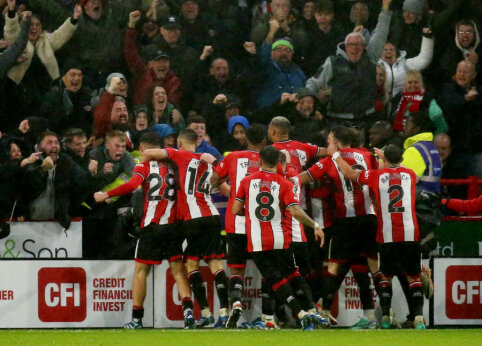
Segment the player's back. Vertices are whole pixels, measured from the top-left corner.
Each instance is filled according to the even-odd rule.
[[[284,217],[282,223],[288,232],[291,233],[292,238],[292,242],[306,242],[307,240],[305,234],[303,225],[296,219],[294,218],[288,210],[284,210]],[[293,183],[293,191],[297,199],[300,200],[301,198],[301,189],[302,185],[300,177],[298,173],[294,167],[288,165],[288,166],[284,175],[289,181]]]
[[[152,160],[154,161],[144,162],[137,164],[134,170],[134,174],[138,174],[143,178],[142,187],[144,194],[144,212],[141,227],[145,227],[151,223],[155,223],[161,225],[175,222],[176,206],[176,200],[177,194],[176,187],[175,174],[172,165]]]
[[[250,150],[232,152],[226,156],[224,160],[220,162],[216,168],[216,171],[219,177],[223,178],[228,177],[231,188],[227,209],[228,211],[232,210],[234,198],[242,180],[247,176],[256,172],[259,171],[259,152]],[[227,212],[225,225],[227,233],[234,233],[245,234],[245,221],[243,216],[234,215],[230,212]]]
[[[378,224],[377,242],[381,243],[411,241],[419,241],[419,233],[418,224],[415,211],[416,185],[417,179],[415,173],[410,169],[403,167],[395,167],[361,172],[358,180],[362,183],[367,184],[371,190],[376,201],[375,205],[377,210]]]
[[[291,164],[296,168],[298,172],[302,172],[306,167],[307,162],[318,155],[318,147],[314,145],[293,140],[287,140],[274,143],[273,146],[279,150],[287,150],[290,155],[291,159]]]
[[[284,210],[292,204],[298,204],[298,200],[296,200],[292,190],[294,186],[288,180],[275,172],[261,170],[243,179],[237,195],[244,194],[245,198],[246,227],[248,239],[248,251],[265,251],[267,250],[289,248],[291,234],[283,230],[282,223],[283,214]]]
[[[184,221],[201,217],[213,216],[219,214],[211,199],[210,191],[211,189],[210,181],[213,171],[212,165],[200,159],[202,154],[168,148],[168,157],[176,163],[179,172],[178,209],[178,217]]]

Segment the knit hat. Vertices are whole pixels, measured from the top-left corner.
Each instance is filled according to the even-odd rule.
[[[117,77],[126,80],[125,76],[121,73],[115,72],[116,73],[111,73],[111,74],[107,76],[106,81],[106,85],[105,89],[107,90],[108,89],[110,84],[113,77]]]
[[[283,45],[287,46],[289,48],[293,51],[294,51],[294,48],[290,38],[286,37],[279,39],[275,41],[272,45],[272,50],[276,49],[278,46]]]
[[[78,60],[69,58],[62,64],[60,72],[60,75],[63,76],[69,71],[72,69],[77,69],[82,71],[83,69],[82,65]]]
[[[164,138],[169,136],[175,134],[175,133],[172,127],[167,124],[155,124],[157,125],[153,125],[150,129],[150,131],[157,133],[161,138]]]
[[[228,133],[232,135],[235,125],[240,124],[246,129],[248,129],[249,125],[249,123],[246,117],[239,115],[237,115],[230,118],[228,124]]]
[[[405,0],[403,4],[403,9],[404,11],[413,13],[419,15],[423,15],[424,7],[424,1],[422,0]]]

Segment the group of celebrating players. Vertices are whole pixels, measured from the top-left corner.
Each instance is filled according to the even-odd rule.
[[[266,146],[266,129],[254,123],[247,130],[248,150],[231,152],[220,162],[209,154],[195,153],[197,134],[189,129],[179,132],[176,149],[160,149],[160,140],[155,133],[147,133],[139,140],[144,162],[137,165],[130,181],[108,192],[97,192],[94,196],[98,202],[133,191],[142,185],[145,203],[140,235],[136,246],[132,321],[126,324],[126,328],[142,328],[143,304],[146,293],[146,279],[151,266],[167,258],[182,301],[186,329],[213,326],[217,328],[236,328],[242,313],[242,295],[246,260],[252,259],[262,276],[262,320],[251,325],[256,328],[275,328],[286,323],[285,305],[304,331],[337,324],[330,312],[333,299],[350,267],[359,285],[364,314],[355,327],[364,329],[391,328],[394,322],[390,314],[393,275],[402,279],[414,328],[425,329],[422,313],[423,303],[418,226],[414,208],[416,177],[413,171],[400,166],[403,150],[390,144],[376,157],[365,148],[355,148],[352,129],[342,126],[333,127],[329,132],[327,149],[289,139],[290,122],[285,117],[274,117],[268,128],[268,139],[274,144]],[[219,301],[219,318],[216,323],[208,305],[199,265],[201,259],[206,261],[212,273]],[[227,249],[226,254],[230,275],[228,279],[223,267],[224,248],[219,214],[211,199],[211,190],[216,187],[229,197],[225,223]],[[382,311],[382,321],[376,321],[368,271],[371,273]],[[199,305],[201,316],[199,320],[194,319],[191,291]],[[324,255],[321,247],[327,249],[328,269],[323,269]],[[324,247],[325,231],[330,239]],[[304,210],[311,210],[312,219]],[[321,306],[314,304],[322,298]],[[319,159],[313,166],[307,165]]]

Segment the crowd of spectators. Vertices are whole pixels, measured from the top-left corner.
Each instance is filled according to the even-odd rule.
[[[482,2],[474,0],[83,0],[0,0],[1,20],[0,91],[0,219],[27,220],[55,220],[67,229],[73,216],[83,216],[85,257],[122,257],[123,248],[112,250],[120,234],[135,223],[131,199],[126,197],[98,205],[92,197],[93,192],[118,186],[129,179],[136,162],[141,159],[138,149],[140,135],[147,131],[159,133],[165,147],[174,147],[177,133],[188,126],[198,134],[197,150],[222,159],[224,152],[247,149],[246,130],[253,123],[268,124],[273,117],[283,115],[292,123],[291,139],[323,145],[329,126],[341,124],[357,128],[364,146],[371,148],[391,143],[401,145],[405,121],[410,114],[426,109],[434,125],[435,143],[442,155],[445,178],[482,177],[482,68],[479,29],[482,24]],[[97,237],[101,229],[105,236]]]

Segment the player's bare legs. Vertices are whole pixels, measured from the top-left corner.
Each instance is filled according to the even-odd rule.
[[[133,296],[133,300],[132,321],[123,326],[128,329],[133,329],[142,328],[142,319],[144,315],[144,311],[143,304],[145,299],[146,293],[146,280],[148,275],[150,271],[151,265],[146,264],[138,262],[135,262],[135,268],[133,282],[132,286]]]
[[[181,298],[185,321],[185,329],[193,329],[195,326],[195,322],[193,314],[193,303],[191,297],[191,289],[187,277],[186,269],[182,260],[177,260],[169,262],[172,275],[176,282],[177,287],[179,295]]]

